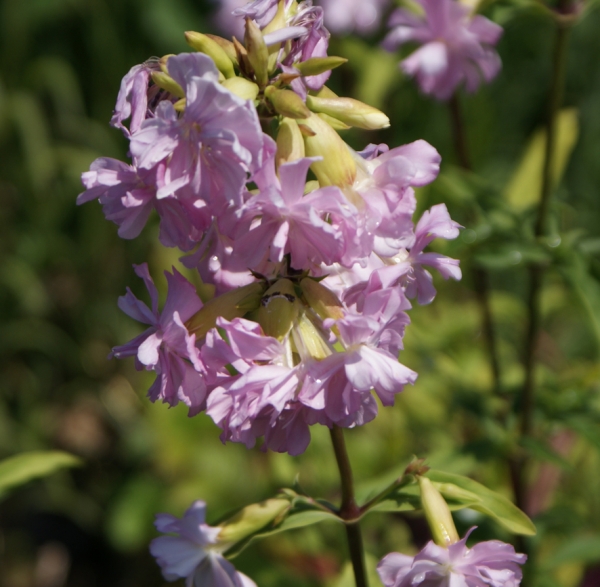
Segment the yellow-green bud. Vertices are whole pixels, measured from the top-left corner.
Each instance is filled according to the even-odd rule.
[[[215,40],[204,34],[192,31],[184,32],[187,44],[197,51],[208,55],[214,62],[217,68],[227,79],[235,76],[234,68],[232,61],[224,50]]]
[[[214,298],[209,301],[195,314],[186,322],[186,327],[190,333],[195,333],[198,339],[204,337],[211,328],[215,327],[217,318],[222,317],[228,320],[232,320],[238,317],[242,317],[247,313],[259,307],[262,295],[265,290],[266,286],[264,282],[256,282],[231,291]]]
[[[208,34],[207,32],[206,36],[210,38],[218,44],[223,50],[235,66],[238,66],[237,56],[234,44],[230,41],[222,37],[216,35]]]
[[[313,279],[306,277],[300,283],[300,287],[303,295],[306,301],[313,310],[323,319],[331,318],[336,320],[344,318],[343,306],[337,296],[329,289]]]
[[[347,59],[341,57],[331,56],[326,57],[315,57],[299,63],[295,64],[296,69],[298,69],[303,76],[311,76],[320,74],[338,67],[348,61]]]
[[[233,77],[223,81],[221,85],[236,95],[243,99],[250,100],[255,100],[259,92],[258,85],[251,81],[241,77]]]
[[[337,131],[344,130],[351,128],[350,126],[335,118],[323,113],[318,113],[318,116],[330,125],[333,129]]]
[[[323,86],[320,90],[316,91],[311,91],[308,93],[312,96],[323,98],[334,98],[339,97],[333,91],[326,86]]]
[[[317,97],[308,95],[306,102],[307,106],[314,112],[326,114],[341,121],[346,124],[360,128],[370,130],[385,128],[390,126],[389,119],[384,113],[379,110],[352,98],[337,97],[333,98]]]
[[[246,18],[245,39],[245,45],[249,62],[255,74],[256,81],[261,88],[266,86],[268,82],[268,66],[269,56],[268,49],[266,45],[260,28],[250,18]]]
[[[276,163],[277,167],[283,163],[294,161],[303,158],[305,155],[304,143],[302,135],[297,123],[294,119],[284,117],[279,126],[276,142],[277,141]]]
[[[187,101],[186,102],[186,98],[182,98],[173,104],[174,108],[177,112],[182,112],[185,110]]]
[[[322,333],[317,328],[309,318],[305,312],[302,312],[292,330],[293,340],[297,351],[302,359],[306,359],[310,357],[321,360],[331,355],[332,351],[325,340]]]
[[[340,187],[353,185],[356,175],[356,164],[346,144],[332,128],[315,113],[308,118],[302,121],[302,125],[315,134],[311,137],[304,133],[305,152],[307,157],[318,156],[324,158],[320,161],[314,162],[311,167],[321,186],[336,185]]]
[[[185,92],[177,82],[166,73],[160,72],[152,72],[151,76],[153,81],[157,85],[161,88],[169,92],[175,96],[181,98],[185,97]]]
[[[280,114],[289,118],[296,119],[305,119],[309,117],[311,113],[298,94],[290,90],[284,89],[278,89],[273,86],[268,86],[265,91],[265,96],[271,103],[276,111]]]
[[[172,54],[167,54],[160,58],[158,62],[160,68],[162,72],[168,74],[168,70],[167,63],[169,58],[176,55]]]
[[[267,25],[263,30],[264,35],[271,33],[286,27],[287,26],[285,16],[285,0],[280,0],[278,4],[277,11],[274,17]]]
[[[293,283],[287,279],[280,279],[264,293],[261,299],[259,308],[255,313],[256,318],[266,335],[274,337],[281,341],[288,334],[298,314],[299,308]]]
[[[450,545],[458,542],[460,538],[455,527],[450,510],[446,502],[440,493],[427,477],[419,476],[418,479],[421,495],[421,501],[425,515],[435,543],[446,548]]]
[[[218,536],[218,543],[223,543],[232,544],[240,541],[266,526],[275,520],[289,509],[291,503],[289,499],[279,498],[272,498],[259,503],[253,504],[246,507],[220,525],[222,529]]]

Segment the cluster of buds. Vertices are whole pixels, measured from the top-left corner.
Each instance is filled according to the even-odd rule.
[[[439,171],[440,157],[434,148],[423,140],[389,150],[386,145],[370,145],[358,154],[343,141],[337,131],[352,126],[372,130],[390,125],[384,113],[350,98],[337,97],[325,84],[331,72],[346,60],[327,56],[329,34],[323,24],[323,10],[308,0],[255,0],[234,12],[245,19],[244,42],[191,32],[185,38],[196,52],[162,57],[134,67],[123,79],[112,121],[129,139],[131,164],[108,158],[97,159],[82,177],[86,188],[77,203],[99,199],[107,218],[116,223],[123,238],[137,237],[153,210],[160,216],[160,242],[188,253],[181,261],[215,287],[216,297],[203,305],[194,286],[176,271],[167,274],[168,296],[160,312],[157,292],[146,265],[135,267],[150,292],[151,308],[128,292],[119,302],[122,311],[150,327],[133,341],[112,350],[115,357],[135,356],[138,368],[157,372],[148,397],[174,405],[183,401],[193,415],[205,410],[221,428],[223,441],[243,442],[250,448],[263,436],[263,448],[299,454],[309,445],[309,425],[353,427],[372,420],[378,411],[373,389],[384,406],[392,405],[395,397],[417,374],[398,362],[411,297],[428,304],[436,294],[427,267],[434,267],[446,278],[460,279],[458,261],[423,250],[434,238],[455,239],[459,229],[442,203],[425,212],[415,227],[413,217],[416,205],[414,188],[431,183]]]

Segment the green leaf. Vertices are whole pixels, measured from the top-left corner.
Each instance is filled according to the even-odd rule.
[[[546,143],[546,129],[540,129],[534,133],[516,170],[508,183],[504,195],[507,202],[517,211],[522,211],[538,203],[541,193],[542,171],[544,162]],[[556,122],[556,138],[553,156],[553,180],[556,186],[561,179],[579,134],[578,113],[574,108],[562,109],[558,114]]]
[[[463,508],[470,508],[489,516],[505,528],[515,534],[528,535],[534,535],[536,531],[535,527],[528,517],[508,499],[471,479],[458,475],[435,470],[429,470],[427,475],[435,486],[449,503],[451,509],[463,509],[454,507],[461,504]]]
[[[565,459],[553,450],[545,443],[535,439],[526,437],[520,440],[519,444],[526,449],[529,454],[537,460],[548,462],[553,464],[565,470],[573,470],[573,466]]]
[[[12,489],[37,478],[49,475],[62,468],[80,466],[82,463],[80,459],[67,453],[58,451],[35,451],[14,456],[0,462],[0,499]]]
[[[572,537],[553,552],[550,560],[543,565],[545,569],[549,570],[571,562],[584,562],[589,564],[593,564],[600,561],[600,534],[577,537]]]

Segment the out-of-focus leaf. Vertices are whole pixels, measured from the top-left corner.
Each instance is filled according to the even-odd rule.
[[[513,533],[525,535],[532,535],[536,533],[535,527],[528,517],[508,499],[471,479],[458,475],[435,470],[431,470],[426,474],[445,498],[464,503],[464,507],[468,507],[487,515],[495,520],[505,528]]]
[[[543,567],[549,570],[565,564],[576,561],[588,563],[596,563],[600,561],[600,534],[572,537],[556,550]]]
[[[541,263],[550,261],[550,255],[540,247],[522,243],[505,243],[492,251],[487,251],[476,254],[474,257],[477,263],[483,267],[489,269],[505,269],[528,263]]]
[[[0,498],[4,496],[7,492],[34,479],[49,475],[63,468],[80,466],[82,463],[80,459],[70,454],[59,451],[35,451],[14,456],[0,461]]]
[[[534,133],[515,172],[507,185],[505,192],[505,198],[515,210],[522,211],[538,203],[540,198],[543,166],[546,141],[546,129],[540,129]],[[556,139],[553,157],[553,168],[552,177],[555,184],[559,184],[579,134],[578,111],[573,108],[560,110],[556,122]]]
[[[573,416],[565,420],[565,424],[570,428],[578,433],[589,442],[594,445],[596,449],[600,451],[600,427],[596,421],[584,416]]]
[[[349,560],[343,567],[340,574],[331,585],[331,587],[355,587],[356,581],[350,560]],[[365,563],[367,578],[367,583],[370,585],[380,585],[380,579],[376,571],[378,562],[377,558],[368,553],[365,553]]]
[[[572,470],[573,468],[569,462],[554,451],[546,444],[535,439],[531,438],[523,438],[520,442],[521,446],[526,449],[529,454],[537,460],[548,462],[557,466],[564,470]]]

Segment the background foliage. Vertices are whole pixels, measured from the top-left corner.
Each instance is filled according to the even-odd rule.
[[[279,487],[297,482],[310,493],[336,499],[337,474],[326,431],[315,429],[308,453],[297,458],[220,444],[217,429],[205,415],[189,420],[184,409],[151,404],[143,397],[152,377],[135,371],[131,362],[106,361],[108,351],[137,334],[136,325],[117,310],[116,299],[128,285],[143,297],[130,265],[148,259],[154,276],[178,261],[176,253],[159,248],[154,226],[133,242],[122,242],[97,205],[75,206],[80,174],[96,156],[124,158],[125,140],[107,125],[123,73],[150,56],[185,51],[184,30],[212,31],[210,4],[190,0],[0,0],[0,459],[28,451],[60,449],[81,457],[85,465],[31,483],[10,494],[0,505],[0,587],[157,586],[165,583],[147,551],[155,511],[181,513],[194,498],[208,501],[209,522],[242,505],[268,497]],[[439,296],[431,307],[415,308],[401,360],[421,374],[415,387],[406,390],[393,409],[382,410],[376,422],[347,436],[358,482],[392,476],[417,453],[433,467],[468,475],[511,497],[510,460],[517,450],[532,456],[526,508],[539,529],[532,545],[538,586],[597,586],[600,560],[600,222],[598,145],[600,141],[600,11],[591,10],[571,35],[565,103],[561,114],[551,237],[540,245],[531,235],[540,182],[544,119],[551,66],[552,22],[525,2],[492,2],[487,13],[506,28],[498,48],[504,64],[499,78],[474,97],[462,97],[475,172],[460,170],[453,151],[447,107],[423,97],[395,66],[397,58],[378,49],[379,39],[335,38],[330,53],[350,57],[350,63],[334,73],[332,86],[386,111],[393,126],[377,134],[353,131],[346,139],[359,149],[369,142],[385,142],[394,146],[424,137],[444,156],[440,179],[418,195],[421,208],[446,201],[453,217],[466,227],[457,243],[442,243],[445,253],[461,259],[465,275],[462,283],[439,283]],[[335,524],[289,532],[250,546],[235,563],[262,587],[346,586],[352,579],[344,565],[343,534]],[[542,299],[543,322],[538,351],[538,393],[534,435],[520,442],[518,434],[528,263],[548,265]],[[421,519],[405,515],[372,514],[365,526],[370,565],[391,550],[413,552],[429,538]],[[480,311],[473,285],[473,268],[484,268],[489,274],[502,377],[495,386],[482,336]],[[457,514],[460,530],[479,524],[479,539],[512,537],[472,510]]]

